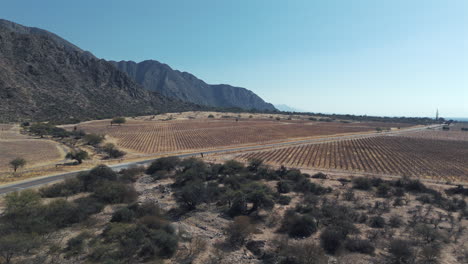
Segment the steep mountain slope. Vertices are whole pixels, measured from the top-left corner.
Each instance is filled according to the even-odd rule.
[[[153,60],[148,60],[138,63],[131,61],[121,61],[119,62],[111,61],[117,68],[126,73],[137,82],[149,90],[159,92],[163,95],[185,101],[203,105],[219,107],[237,107],[245,109],[272,110],[276,108],[271,104],[267,103],[257,95],[248,89],[223,84],[217,85],[210,85],[199,79],[190,73],[174,70],[167,65]]]
[[[0,23],[0,122],[26,120],[47,120],[62,121],[76,119],[84,119],[110,117],[118,115],[133,115],[150,114],[160,111],[178,111],[196,108],[195,106],[162,96],[145,89],[105,60],[98,59],[88,52],[82,50],[52,33],[43,30],[25,27],[2,19]]]

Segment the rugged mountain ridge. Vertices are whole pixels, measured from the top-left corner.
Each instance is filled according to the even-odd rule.
[[[0,122],[29,120],[40,121],[52,120],[56,121],[92,119],[110,117],[118,115],[134,115],[153,114],[157,112],[192,110],[198,108],[194,105],[175,100],[147,90],[135,82],[126,74],[118,70],[110,63],[104,60],[98,59],[88,52],[84,51],[67,41],[50,32],[40,29],[26,27],[6,20],[0,20]]]
[[[120,70],[128,74],[134,80],[149,90],[158,92],[166,96],[184,101],[202,105],[220,107],[234,107],[246,109],[269,110],[276,110],[272,104],[266,102],[256,94],[249,90],[244,88],[231,86],[226,84],[212,85],[208,84],[189,73],[174,70],[167,65],[154,60],[147,60],[138,63],[131,61],[109,61]]]

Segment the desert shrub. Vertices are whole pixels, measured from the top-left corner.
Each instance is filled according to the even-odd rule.
[[[104,140],[104,136],[95,134],[86,134],[83,138],[83,139],[86,143],[86,144],[90,145],[95,146],[99,145]]]
[[[401,197],[405,195],[405,191],[404,188],[400,187],[396,187],[398,188],[395,188],[393,194],[395,195],[393,196]]]
[[[445,190],[446,194],[449,195],[460,194],[466,196],[468,196],[468,189],[464,188],[464,186],[463,185],[459,185],[459,186]]]
[[[368,190],[372,187],[372,183],[370,179],[369,178],[361,177],[357,177],[352,180],[353,184],[353,188],[361,190]]]
[[[253,159],[249,159],[249,163],[247,167],[248,170],[252,172],[257,172],[260,167],[262,166],[263,162],[263,160],[256,158],[251,158]]]
[[[151,233],[150,237],[156,247],[158,256],[166,258],[169,258],[173,256],[177,250],[178,244],[178,239],[174,231],[166,228],[164,229],[156,230]]]
[[[77,178],[82,182],[83,187],[85,191],[93,191],[93,189],[97,186],[93,186],[98,182],[103,181],[113,181],[117,180],[117,173],[110,168],[105,165],[99,165],[94,168],[88,172],[80,174]]]
[[[240,216],[238,215],[246,214],[247,210],[247,198],[244,193],[238,192],[234,194],[233,195],[232,203],[227,213],[230,217]]]
[[[389,193],[391,189],[391,188],[388,184],[384,183],[382,183],[377,187],[377,191],[376,192],[377,196],[382,197],[388,197]]]
[[[291,190],[291,186],[289,182],[287,181],[282,180],[278,182],[276,186],[277,187],[277,191],[280,193],[289,193]]]
[[[369,219],[369,226],[373,228],[383,228],[385,225],[385,219],[383,217],[379,216],[374,216]]]
[[[63,199],[58,199],[60,200],[55,200],[48,204],[43,210],[44,215],[48,222],[58,228],[61,228],[69,226],[72,224],[82,221],[86,216],[83,214],[81,212],[76,204],[69,202]]]
[[[392,215],[389,220],[389,225],[394,228],[396,228],[400,227],[403,223],[403,221],[400,216],[396,215]]]
[[[7,224],[8,229],[16,232],[25,233],[38,233],[40,234],[48,231],[50,227],[48,222],[44,220],[43,207],[39,193],[32,190],[26,190],[19,192],[13,192],[4,196],[4,210],[1,219],[3,223]],[[4,226],[1,224],[0,228]]]
[[[85,243],[85,240],[91,235],[87,234],[89,233],[83,232],[78,235],[72,238],[67,241],[67,245],[65,250],[68,252],[67,256],[74,255],[81,253],[83,251]]]
[[[37,236],[32,234],[16,233],[11,233],[7,234],[3,234],[0,237],[0,253],[3,261],[2,262],[7,264],[12,263],[12,258],[17,256],[21,256],[29,254],[32,250],[41,246],[40,241]],[[13,263],[18,263],[17,261]]]
[[[209,113],[208,118],[214,118],[214,115],[210,114]]]
[[[414,228],[414,233],[418,236],[426,243],[431,243],[436,241],[437,240],[441,239],[441,235],[440,234],[437,230],[425,224],[417,224]]]
[[[352,252],[358,252],[364,254],[373,254],[375,248],[369,240],[359,239],[347,239],[345,243],[345,245],[346,249]]]
[[[326,188],[318,184],[316,184],[305,178],[302,178],[302,180],[295,182],[293,189],[297,192],[307,193],[311,193],[317,195],[322,195],[328,193],[329,193],[333,190],[329,187]]]
[[[134,211],[133,211],[126,207],[124,207],[114,212],[110,221],[113,222],[130,222],[134,219],[135,215]]]
[[[327,179],[328,177],[327,175],[321,172],[319,172],[311,176],[311,178],[320,179]]]
[[[118,158],[122,157],[126,154],[125,152],[118,149],[115,145],[111,143],[106,143],[102,148],[103,151],[107,154],[109,158]]]
[[[416,193],[420,193],[425,192],[428,190],[426,186],[419,180],[408,180],[408,181],[404,183],[404,188],[408,191]]]
[[[104,203],[93,197],[84,197],[82,198],[77,199],[73,202],[78,206],[80,212],[85,215],[90,215],[98,213],[105,207]]]
[[[78,150],[80,151],[72,151],[66,154],[65,158],[67,159],[76,160],[77,162],[77,164],[81,164],[83,161],[84,160],[89,159],[89,153],[83,150]]]
[[[355,195],[353,190],[351,189],[349,189],[343,194],[343,198],[347,201],[353,201],[355,199]]]
[[[151,163],[151,165],[147,168],[146,173],[151,175],[158,171],[171,171],[175,169],[179,164],[181,162],[179,158],[177,157],[163,157],[165,158],[160,158]]]
[[[161,216],[149,215],[148,215],[141,217],[138,221],[138,222],[148,228],[153,229],[163,229],[168,228],[169,224],[169,222]]]
[[[393,263],[397,264],[404,263],[413,263],[415,257],[414,255],[414,251],[411,243],[406,240],[396,239],[391,241],[389,247],[390,259]]]
[[[127,203],[135,201],[138,195],[133,187],[120,182],[105,181],[101,181],[99,185],[94,188],[95,190],[92,196],[103,202],[112,204],[119,203]]]
[[[287,233],[290,237],[297,238],[303,238],[308,237],[317,231],[317,224],[315,220],[311,216],[307,215],[301,215],[297,213],[292,210],[288,210],[285,214],[279,231]]]
[[[290,169],[292,170],[288,170],[284,176],[283,177],[283,178],[291,181],[296,182],[303,180],[305,178],[301,172],[300,170],[294,169]]]
[[[436,264],[440,262],[441,245],[437,243],[431,243],[433,244],[425,245],[420,249],[418,253],[418,257],[420,262],[426,264]]]
[[[129,167],[131,168],[123,169],[119,172],[119,180],[123,181],[124,182],[136,182],[138,178],[138,176],[145,172],[145,171],[144,167]]]
[[[269,210],[273,208],[275,203],[272,194],[271,190],[265,185],[253,182],[247,185],[243,186],[242,192],[244,192],[246,196],[247,202],[252,203],[252,207],[248,212],[251,213],[255,212],[261,209]]]
[[[271,256],[279,262],[265,262],[268,263],[293,264],[307,264],[311,263],[316,264],[328,264],[328,258],[322,248],[311,241],[294,241],[284,240],[279,242],[279,251],[277,256]]]
[[[255,229],[255,227],[251,222],[250,218],[247,216],[238,216],[234,218],[234,221],[229,224],[226,230],[227,234],[227,239],[230,244],[235,247],[242,246],[250,235],[252,234]]]
[[[70,195],[76,194],[83,191],[84,189],[82,185],[81,181],[75,178],[69,178],[71,179],[67,179],[63,182],[54,184],[53,185],[41,188],[39,191],[42,197],[50,198],[57,197],[69,196]]]
[[[176,194],[176,199],[180,206],[181,207],[187,210],[192,210],[196,209],[197,205],[205,201],[206,191],[206,187],[204,183],[198,180],[197,181],[193,181],[187,184],[180,189]]]
[[[244,169],[244,165],[241,163],[237,161],[233,160],[229,160],[225,162],[222,167],[220,173],[227,175],[231,175],[239,173]]]
[[[277,201],[279,204],[284,205],[289,205],[290,201],[291,201],[291,197],[284,195],[280,195],[279,197],[278,195]]]
[[[320,235],[320,240],[322,248],[329,254],[335,254],[335,253],[342,245],[345,238],[342,233],[341,230],[338,230],[332,227],[327,227]]]

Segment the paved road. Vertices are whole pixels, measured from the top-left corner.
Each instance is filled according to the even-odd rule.
[[[203,152],[203,154],[215,154],[238,151],[252,151],[267,148],[280,147],[289,145],[306,144],[316,144],[324,142],[333,141],[379,136],[388,135],[395,135],[407,132],[427,129],[429,127],[416,127],[396,131],[377,133],[358,134],[352,135],[334,136],[322,138],[300,140],[294,141],[275,143],[270,144],[224,149],[208,151]],[[80,171],[72,172],[56,175],[27,180],[26,181],[0,186],[0,195],[24,189],[31,188],[76,176],[80,173],[90,171],[88,170],[82,170]],[[158,158],[151,159],[135,162],[131,162],[113,165],[108,166],[117,171],[134,166],[143,165],[148,165]],[[194,156],[200,156],[200,152],[172,155],[182,158]],[[165,156],[171,156],[170,153],[164,153]],[[430,128],[434,128],[440,125],[434,125]]]

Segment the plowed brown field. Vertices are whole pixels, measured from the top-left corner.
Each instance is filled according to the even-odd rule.
[[[121,126],[110,126],[109,121],[94,121],[77,125],[77,129],[82,129],[88,133],[95,133],[109,136],[115,139],[119,147],[142,153],[152,153],[213,148],[235,145],[252,144],[259,144],[296,138],[327,136],[337,134],[354,133],[370,131],[375,131],[375,127],[405,127],[401,124],[379,123],[350,123],[328,122],[284,121],[262,120],[241,120],[237,122],[232,119],[226,120],[222,119],[216,120],[205,119],[205,120],[165,121],[152,121],[130,120]]]
[[[237,157],[242,160],[248,160],[252,158],[259,158],[270,164],[307,168],[313,168],[351,171],[390,175],[411,176],[441,180],[462,181],[468,178],[468,142],[422,139],[394,136],[373,137],[290,147],[265,151],[241,154]]]

